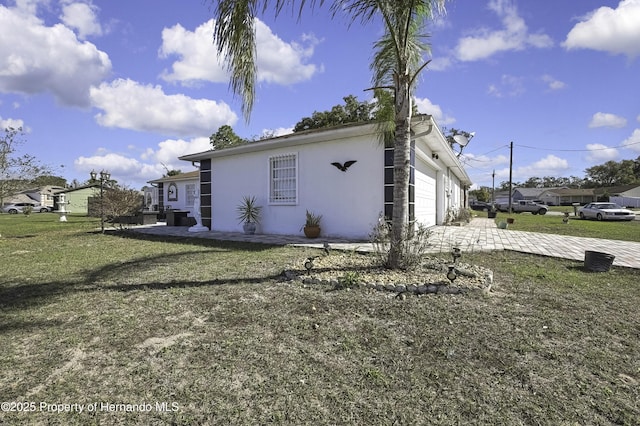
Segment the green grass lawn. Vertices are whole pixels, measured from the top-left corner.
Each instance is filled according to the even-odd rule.
[[[505,221],[509,216],[515,219],[514,223],[509,225],[509,229],[523,231],[537,232],[586,237],[611,239],[640,242],[640,221],[610,221],[582,220],[571,215],[568,223],[563,223],[563,216],[553,215],[548,214],[544,215],[533,215],[529,213],[514,214],[510,215],[507,213],[498,213],[496,222]],[[481,212],[478,216],[485,216]]]
[[[300,267],[302,260],[316,251],[306,249],[183,239],[143,238],[127,234],[95,233],[96,221],[71,216],[68,223],[57,223],[57,216],[45,214],[29,217],[0,215],[0,400],[15,402],[9,408],[27,407],[31,412],[0,412],[0,424],[130,425],[259,424],[426,424],[433,425],[596,424],[637,425],[640,414],[640,296],[640,271],[618,268],[599,274],[583,272],[581,263],[506,252],[464,254],[464,260],[493,269],[496,278],[492,295],[436,295],[395,298],[393,294],[360,290],[336,290],[277,280],[283,268]],[[80,404],[85,412],[55,413],[49,404]],[[138,404],[128,408],[106,404]]]

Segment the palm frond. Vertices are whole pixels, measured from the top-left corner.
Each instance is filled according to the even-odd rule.
[[[255,83],[257,78],[255,28],[255,23],[258,13],[264,14],[272,8],[276,17],[288,6],[291,6],[291,11],[298,14],[298,18],[302,15],[303,9],[307,6],[314,8],[323,4],[325,0],[277,0],[273,1],[263,0],[211,0],[211,3],[216,5],[214,12],[215,26],[213,34],[213,41],[217,48],[217,54],[224,58],[225,65],[230,74],[230,87],[233,93],[241,97],[242,101],[242,110],[245,120],[249,121],[255,98]]]
[[[213,40],[217,47],[218,55],[224,58],[225,64],[230,74],[230,86],[234,94],[241,96],[243,113],[247,122],[255,99],[256,60],[255,23],[257,0],[219,0],[215,12],[215,26],[213,36]]]

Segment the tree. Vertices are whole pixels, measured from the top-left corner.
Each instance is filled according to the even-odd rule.
[[[624,185],[633,184],[640,181],[640,176],[636,176],[637,164],[635,160],[623,160],[620,162],[610,160],[601,165],[597,165],[586,169],[585,171],[587,175],[588,185],[592,187],[603,187]]]
[[[115,221],[116,218],[123,216],[131,216],[136,214],[142,210],[143,200],[143,196],[139,191],[122,186],[114,185],[104,190],[102,202],[104,215],[107,220]],[[119,225],[122,227],[122,223]]]
[[[16,154],[18,146],[25,142],[21,139],[24,135],[22,127],[18,128],[9,127],[4,129],[0,135],[0,207],[4,202],[5,198],[13,195],[18,192],[31,186],[31,182],[39,175],[49,173],[48,167],[40,164],[33,156],[26,154],[19,156]]]
[[[391,268],[402,268],[402,246],[411,235],[409,230],[409,191],[411,120],[413,111],[412,102],[417,75],[427,65],[422,56],[429,48],[424,31],[426,21],[432,18],[437,11],[443,12],[445,0],[332,0],[331,5],[333,16],[344,13],[350,16],[353,22],[358,20],[365,24],[379,18],[384,25],[384,33],[374,46],[374,55],[370,67],[373,74],[372,82],[377,95],[388,89],[393,93],[394,112],[391,126],[394,136],[394,178],[392,232],[387,266]],[[256,64],[255,19],[260,10],[264,13],[270,6],[278,17],[285,6],[291,6],[300,16],[307,1],[301,0],[297,3],[291,0],[211,0],[216,6],[214,14],[216,23],[213,36],[219,55],[226,58],[231,77],[230,86],[234,93],[242,97],[242,108],[245,118],[249,119],[255,97]],[[379,129],[382,138],[390,128],[389,123],[381,123]],[[322,5],[324,1],[309,1],[312,8],[317,4]]]
[[[57,176],[49,175],[42,175],[37,177],[31,181],[31,186],[36,187],[50,186],[65,187],[67,182],[65,178]]]
[[[475,197],[477,201],[482,202],[487,202],[491,201],[491,188],[484,186],[483,186],[478,189],[473,190],[469,191],[469,196],[471,197]]]
[[[214,150],[218,150],[235,146],[242,144],[247,143],[247,141],[243,139],[236,134],[231,126],[227,125],[223,125],[219,127],[216,133],[215,133],[210,136],[210,142]]]
[[[294,132],[335,126],[348,123],[368,122],[374,120],[374,111],[377,104],[370,102],[360,102],[354,95],[350,95],[343,98],[345,105],[335,105],[331,110],[322,112],[314,111],[311,117],[303,117],[294,127]]]
[[[496,187],[496,191],[504,192],[508,192],[510,187],[509,182],[510,181],[503,181],[499,183],[500,184]],[[513,181],[511,186],[514,188],[522,187],[524,186],[522,183]]]

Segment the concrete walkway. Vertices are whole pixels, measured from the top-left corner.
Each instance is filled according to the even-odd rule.
[[[601,251],[615,256],[614,265],[640,269],[640,243],[605,239],[577,237],[502,229],[497,228],[493,219],[481,218],[474,218],[468,226],[436,226],[432,228],[433,233],[430,239],[432,246],[430,252],[449,252],[453,246],[459,247],[463,252],[508,250],[554,257],[583,261],[586,250]],[[163,224],[135,227],[134,231],[147,234],[182,237],[199,238],[280,245],[290,245],[307,247],[322,248],[325,242],[329,243],[333,249],[365,251],[373,251],[373,246],[367,241],[356,241],[334,238],[320,238],[316,240],[310,240],[302,236],[264,235],[246,235],[242,233],[234,233],[211,231],[194,233],[188,231],[188,227],[168,227]]]

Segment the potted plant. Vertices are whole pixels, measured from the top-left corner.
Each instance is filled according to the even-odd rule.
[[[497,216],[497,209],[495,204],[491,204],[487,211],[488,218],[496,218]]]
[[[255,196],[244,196],[242,202],[237,207],[238,216],[237,217],[242,224],[243,222],[243,229],[245,234],[252,235],[255,233],[257,224],[259,223],[262,207],[256,205],[256,200]]]
[[[317,238],[320,234],[321,230],[320,225],[320,221],[322,217],[321,215],[317,215],[312,213],[307,210],[306,213],[306,220],[305,224],[303,228],[304,233],[307,238]]]

